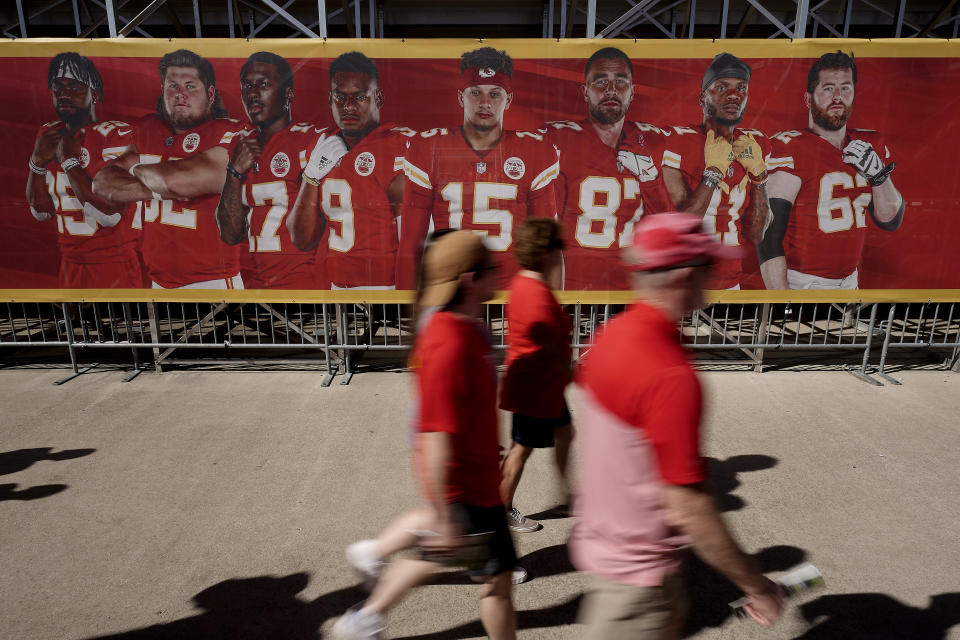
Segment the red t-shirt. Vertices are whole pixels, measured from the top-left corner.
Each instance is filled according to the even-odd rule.
[[[300,184],[300,174],[321,132],[309,123],[295,123],[273,135],[262,150],[256,171],[248,171],[242,187],[242,204],[249,208],[249,255],[243,258],[243,286],[248,289],[316,289],[324,278],[318,272],[315,251],[303,252],[294,246],[286,226],[286,218],[298,195]],[[236,136],[231,148],[245,136]],[[256,130],[244,133],[256,135]]]
[[[579,122],[567,121],[548,122],[546,128],[548,139],[560,151],[560,173],[555,188],[560,221],[564,224],[565,237],[563,289],[568,290],[624,290],[630,288],[621,261],[621,250],[632,242],[634,224],[645,214],[669,211],[674,209],[660,174],[655,180],[642,182],[618,165],[617,150],[605,145],[588,119]],[[659,163],[663,150],[663,135],[656,126],[640,122],[624,122],[622,135],[630,140],[636,153],[649,156],[652,162]]]
[[[742,218],[751,214],[753,205],[750,179],[742,165],[732,162],[723,181],[730,190],[715,189],[703,217],[704,231],[712,235],[718,242],[730,246],[750,245],[750,241],[743,233]],[[704,145],[706,138],[702,125],[676,126],[664,130],[667,135],[662,165],[679,170],[689,190],[694,191],[701,181],[704,168]],[[707,288],[718,290],[728,289],[740,284],[743,272],[741,258],[720,260],[711,271],[711,278]],[[765,158],[770,153],[770,142],[759,130],[735,128],[734,139],[742,135],[752,134],[759,144]]]
[[[784,241],[784,250],[788,269],[826,278],[844,278],[858,268],[867,234],[868,208],[872,201],[872,188],[853,166],[842,161],[842,150],[851,140],[863,140],[870,143],[885,164],[891,162],[891,153],[877,131],[849,128],[840,150],[810,130],[781,132],[771,137],[774,145],[767,160],[769,172],[783,172],[800,177],[801,186],[791,211]]]
[[[89,219],[84,212],[82,203],[76,197],[67,174],[55,159],[47,165],[46,184],[55,208],[59,244],[62,256],[71,262],[97,264],[137,260],[136,245],[141,231],[133,226],[135,205],[131,205],[119,223],[112,227],[101,227],[95,220]],[[89,177],[93,178],[106,163],[122,154],[126,146],[111,147],[111,141],[119,130],[128,137],[132,130],[128,124],[118,121],[105,121],[91,124],[76,133],[82,137],[81,150],[78,159]],[[62,122],[56,121],[41,126],[37,138],[50,129],[62,126]]]
[[[493,506],[501,504],[499,493],[500,476],[498,426],[496,404],[496,376],[489,342],[480,325],[474,320],[447,311],[437,311],[426,322],[418,337],[412,358],[419,388],[419,410],[417,428],[419,432],[442,432],[451,434],[451,455],[447,467],[446,501],[479,506]]]
[[[388,195],[388,188],[393,179],[403,174],[403,159],[409,139],[417,133],[411,129],[384,124],[370,132],[347,153],[321,183],[319,198],[322,211],[327,221],[327,228],[319,249],[320,257],[326,262],[330,283],[340,287],[373,286],[389,286],[394,284],[395,264],[398,245],[397,219]]]
[[[586,388],[606,410],[643,433],[652,445],[660,474],[665,483],[679,485],[698,483],[706,477],[700,454],[700,424],[702,408],[702,390],[675,325],[657,309],[643,303],[637,303],[608,323],[578,370],[576,382]]]
[[[536,418],[560,418],[565,408],[564,390],[570,379],[570,371],[572,322],[558,303],[546,283],[518,273],[512,280],[507,308],[509,344],[505,361],[506,369],[500,393],[500,408],[509,411]]]
[[[415,268],[423,241],[431,224],[434,229],[469,229],[482,236],[497,266],[497,288],[506,288],[517,268],[512,258],[513,229],[529,217],[553,217],[557,214],[552,183],[558,172],[557,150],[538,132],[504,131],[497,145],[489,150],[475,151],[463,137],[459,128],[428,130],[411,139],[404,165],[406,179],[401,222],[400,251],[398,257],[397,288],[410,289],[415,286]]]
[[[221,240],[215,216],[220,196],[219,192],[187,200],[152,200],[143,202],[143,258],[151,279],[164,288],[177,288],[196,282],[233,277],[239,273],[239,247],[226,244]],[[238,121],[229,119],[212,119],[180,134],[173,134],[168,124],[156,115],[151,114],[138,121],[134,128],[133,140],[124,140],[135,143],[142,163],[155,163],[194,156],[214,146],[221,146],[227,149],[242,127]]]

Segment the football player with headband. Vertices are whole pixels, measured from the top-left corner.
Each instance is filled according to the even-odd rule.
[[[868,230],[867,215],[881,231],[894,231],[902,224],[906,202],[891,180],[891,173],[896,165],[881,134],[873,130],[851,128],[846,125],[852,113],[858,76],[854,56],[838,51],[822,55],[810,68],[803,100],[808,110],[808,127],[803,130],[784,131],[772,136],[773,146],[767,161],[769,171],[768,190],[772,213],[772,222],[758,248],[761,272],[767,289],[856,289],[859,285],[858,270]]]
[[[55,56],[49,64],[48,83],[58,120],[43,125],[38,133],[29,163],[26,197],[33,217],[42,223],[56,217],[60,253],[59,286],[63,288],[137,288],[142,286],[141,269],[136,247],[139,230],[132,228],[133,216],[129,216],[120,224],[121,214],[128,205],[110,201],[92,192],[92,178],[103,165],[122,151],[123,147],[112,147],[107,138],[116,131],[131,134],[131,126],[119,121],[97,122],[96,105],[103,101],[103,86],[101,76],[91,60],[74,52],[64,52]]]
[[[307,161],[307,157],[322,132],[312,124],[292,122],[292,106],[295,94],[293,70],[284,58],[271,52],[261,51],[251,55],[240,70],[240,94],[247,116],[257,130],[236,138],[226,170],[226,177],[216,214],[221,239],[232,246],[248,241],[249,252],[241,256],[241,267],[245,289],[292,289],[307,290],[326,287],[326,279],[316,263],[316,251],[302,251],[295,246],[286,228],[286,219],[299,190],[301,172]]]
[[[704,230],[722,244],[738,248],[748,242],[757,244],[770,217],[766,190],[766,172],[765,157],[771,147],[768,139],[758,130],[739,127],[745,112],[752,69],[746,62],[729,53],[721,53],[714,57],[704,74],[698,99],[703,115],[701,124],[668,128],[662,168],[666,186],[677,208],[703,216]],[[707,289],[739,289],[742,276],[741,257],[719,260],[714,266]]]
[[[504,51],[484,47],[462,54],[460,64],[460,87],[456,98],[462,109],[462,124],[458,127],[429,129],[412,139],[405,160],[406,185],[401,218],[401,234],[397,273],[398,288],[412,289],[422,244],[429,227],[467,229],[483,236],[498,268],[497,288],[504,290],[518,268],[512,258],[513,228],[528,217],[553,217],[556,213],[553,183],[559,171],[557,152],[542,133],[504,130],[503,117],[513,99],[512,81],[513,61]]]
[[[310,155],[296,202],[287,223],[290,234],[297,246],[305,250],[317,247],[318,258],[325,266],[331,288],[393,289],[398,239],[397,219],[403,195],[403,158],[408,142],[415,133],[412,129],[381,123],[381,110],[384,103],[376,63],[361,52],[344,53],[330,64],[329,105],[338,130],[323,132]]]
[[[143,217],[143,259],[154,288],[234,289],[244,287],[240,274],[238,248],[221,241],[215,213],[225,180],[230,146],[241,127],[238,121],[229,119],[217,86],[213,66],[208,60],[191,51],[181,49],[163,56],[158,67],[161,85],[156,112],[139,120],[128,137],[118,132],[117,144],[124,144],[125,152],[104,167],[94,179],[94,191],[109,199],[122,202],[141,202]]]
[[[582,90],[588,116],[584,120],[547,122],[546,127],[547,138],[560,151],[560,174],[555,186],[559,215],[565,229],[565,247],[563,253],[563,289],[623,290],[629,287],[619,256],[622,248],[630,243],[634,225],[644,214],[673,210],[657,165],[662,155],[663,138],[658,127],[642,122],[626,121],[626,115],[635,95],[632,61],[621,49],[606,47],[595,52],[586,62]]]

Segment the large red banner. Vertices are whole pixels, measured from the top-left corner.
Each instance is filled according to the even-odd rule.
[[[383,210],[390,170],[427,181],[406,189],[404,198],[426,185],[434,191],[433,226],[467,225],[462,183],[474,194],[477,229],[509,249],[510,233],[524,216],[544,214],[502,202],[526,191],[551,190],[552,206],[568,230],[567,251],[580,250],[587,259],[576,261],[572,252],[566,279],[568,290],[622,289],[625,281],[611,276],[609,257],[628,237],[631,222],[680,203],[658,204],[652,188],[674,168],[694,192],[701,177],[704,121],[701,84],[714,55],[727,51],[745,61],[751,69],[746,106],[734,137],[754,131],[766,156],[769,183],[779,171],[798,178],[783,244],[787,264],[843,288],[843,273],[832,273],[830,264],[852,265],[859,289],[960,289],[960,272],[954,266],[955,247],[960,244],[960,166],[954,160],[960,143],[960,77],[957,43],[885,43],[843,40],[768,43],[751,41],[699,42],[576,41],[329,41],[321,44],[275,41],[62,41],[0,43],[0,56],[6,66],[8,97],[0,104],[7,148],[0,158],[0,289],[56,289],[84,280],[84,248],[106,231],[129,230],[139,263],[134,277],[130,266],[109,286],[174,287],[224,279],[216,268],[182,267],[194,260],[225,264],[229,250],[199,253],[178,237],[162,240],[153,225],[178,225],[214,235],[219,193],[172,201],[150,199],[126,209],[116,229],[102,223],[84,227],[83,207],[66,174],[73,168],[53,160],[34,174],[46,181],[54,206],[59,208],[47,221],[33,214],[26,193],[38,135],[57,118],[50,62],[58,54],[75,50],[92,62],[102,78],[103,98],[94,107],[103,142],[94,150],[76,151],[95,187],[105,147],[121,150],[125,122],[141,147],[164,139],[163,121],[142,119],[157,109],[162,87],[157,65],[163,55],[185,47],[210,60],[228,116],[239,121],[203,135],[223,138],[231,154],[236,144],[228,130],[254,129],[241,96],[241,67],[254,51],[268,51],[287,59],[294,72],[291,122],[313,125],[285,151],[257,162],[258,172],[297,177],[318,140],[339,130],[332,114],[330,64],[340,54],[357,49],[377,63],[382,101],[379,120],[398,131],[371,147],[375,151],[346,155],[344,163],[319,182],[317,216],[327,224],[317,246],[306,250],[271,243],[290,242],[285,217],[296,199],[296,184],[281,210],[276,199],[256,203],[266,205],[267,219],[257,222],[255,213],[237,247],[241,278],[225,285],[271,288],[270,270],[283,270],[288,257],[310,266],[311,274],[288,288],[407,287],[408,279],[394,279],[398,247],[402,262],[403,236],[417,225],[397,225],[405,199],[375,217],[365,211],[379,198]],[[624,51],[632,63],[633,94],[623,134],[640,138],[650,151],[657,178],[648,185],[618,162],[618,149],[597,147],[583,88],[585,61],[595,51],[610,45]],[[510,89],[514,97],[502,117],[507,158],[455,150],[465,111],[457,96],[465,81],[461,78],[459,54],[490,44],[514,60]],[[823,54],[838,49],[855,54],[857,79],[844,143],[827,153],[816,149],[827,141],[808,130],[810,112],[805,96],[810,66]],[[704,215],[707,229],[729,244],[743,247],[742,273],[721,284],[745,289],[768,289],[749,233],[750,201],[737,203],[737,194],[748,194],[754,176],[734,162],[728,172],[739,184],[719,189]],[[870,142],[881,164],[896,166],[885,182],[901,195],[904,208],[890,228],[875,221],[883,207],[869,173],[842,159],[846,143],[861,139]],[[356,186],[350,213],[337,170],[373,177],[382,170],[379,195],[360,195]],[[445,168],[466,158],[478,173],[460,181],[460,191],[439,182]],[[478,184],[505,170],[507,178],[529,183],[504,192],[491,187],[483,208]],[[591,175],[584,165],[608,152],[616,168],[612,175]],[[164,160],[192,152],[189,130]],[[339,274],[368,261],[366,283]],[[424,152],[429,136],[447,135],[452,140],[431,143],[431,160],[415,154]],[[348,252],[368,244],[351,267],[338,266]],[[526,143],[540,137],[551,153],[541,155]],[[243,194],[245,208],[259,198],[255,189]],[[559,149],[559,172],[553,177],[548,167]],[[509,140],[512,131],[530,132],[529,140]],[[175,218],[195,210],[195,220]],[[419,158],[405,165],[404,152]],[[638,204],[617,208],[632,197]]]

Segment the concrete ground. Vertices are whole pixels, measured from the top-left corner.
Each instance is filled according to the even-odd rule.
[[[393,516],[418,503],[409,468],[406,426],[412,380],[406,373],[362,373],[348,386],[320,387],[322,374],[300,371],[178,372],[145,375],[123,384],[121,371],[94,371],[59,387],[50,385],[64,370],[0,370],[3,424],[0,434],[0,637],[14,639],[307,639],[322,636],[336,616],[363,597],[341,553],[349,542],[376,534]],[[739,595],[736,589],[698,562],[688,568],[692,605],[688,638],[921,639],[960,638],[960,426],[960,374],[932,371],[900,372],[903,387],[872,387],[843,372],[705,373],[710,403],[706,446],[720,503],[739,539],[774,576],[805,560],[821,568],[828,586],[798,597],[772,631],[731,617],[725,604]],[[573,520],[544,515],[542,531],[515,537],[531,579],[514,592],[521,638],[578,638],[582,632],[574,621],[585,578],[570,567],[564,545]],[[476,586],[450,571],[408,597],[388,616],[388,637],[426,640],[484,637],[477,621]],[[533,456],[518,493],[517,506],[535,517],[555,504],[558,496],[547,452]]]

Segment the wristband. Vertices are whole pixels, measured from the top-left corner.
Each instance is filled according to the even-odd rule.
[[[226,172],[235,178],[240,181],[245,181],[245,176],[236,170],[229,162],[226,166]]]
[[[29,167],[32,173],[43,176],[47,174],[48,172],[45,167],[41,167],[33,163],[31,158],[28,162]]]
[[[715,189],[723,179],[723,174],[716,168],[712,167],[705,169],[702,175],[702,182],[707,185],[711,189]]]
[[[61,167],[64,172],[68,172],[73,169],[81,166],[81,162],[75,157],[70,157],[64,159],[61,163]]]
[[[302,176],[303,180],[309,184],[314,185],[312,186],[318,187],[320,186],[320,182],[311,178],[304,173]]]
[[[873,187],[881,186],[889,177],[896,166],[896,162],[892,162],[872,178],[868,178],[868,182]]]
[[[135,163],[130,167],[128,171],[129,175],[136,178],[136,177],[134,173],[135,168],[139,166],[144,163],[138,162],[136,163]]]
[[[758,186],[766,183],[768,177],[768,173],[765,169],[762,173],[756,176],[748,173],[750,180],[753,184]]]

